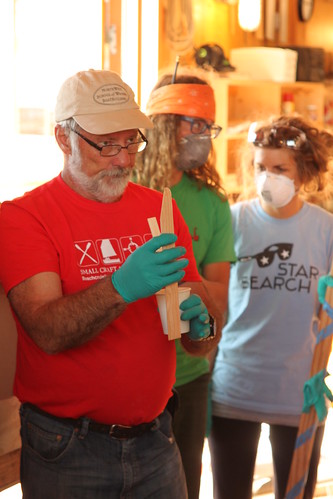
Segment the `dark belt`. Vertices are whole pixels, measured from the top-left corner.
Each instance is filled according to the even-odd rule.
[[[114,424],[112,425],[107,425],[103,424],[90,420],[89,423],[89,430],[101,433],[108,434],[114,438],[123,439],[128,439],[140,436],[148,431],[156,425],[156,420],[147,423],[143,423],[139,425],[133,426],[126,426]]]
[[[148,431],[156,425],[156,419],[150,422],[141,424],[134,426],[125,426],[116,424],[108,425],[100,423],[90,419],[88,419],[90,431],[107,434],[114,438],[123,439],[128,439],[140,436]],[[75,428],[81,428],[85,420],[84,418],[75,419],[69,418],[62,418],[48,413],[29,403],[24,403],[23,407],[31,410],[37,413],[61,423],[69,424]]]

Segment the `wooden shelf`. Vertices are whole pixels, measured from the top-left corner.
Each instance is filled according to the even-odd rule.
[[[0,456],[0,491],[1,491],[19,482],[20,478],[20,452],[21,454],[20,448],[16,450],[11,452],[7,454]]]
[[[265,120],[273,116],[278,116],[282,114],[281,106],[283,93],[293,93],[295,105],[295,112],[309,118],[310,110],[315,117],[315,123],[322,126],[324,122],[325,99],[326,91],[324,83],[308,82],[286,82],[258,81],[246,79],[240,79],[226,78],[217,74],[212,74],[209,79],[214,90],[216,103],[216,123],[224,128],[221,133],[214,142],[214,146],[217,158],[217,166],[228,193],[239,192],[240,186],[237,176],[240,155],[242,148],[245,144],[247,135],[248,127],[251,122]]]

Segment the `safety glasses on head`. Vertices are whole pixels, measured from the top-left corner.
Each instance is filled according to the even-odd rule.
[[[257,147],[286,148],[295,150],[299,150],[303,145],[307,143],[307,138],[305,133],[301,130],[295,127],[291,126],[262,127],[258,127],[258,123],[252,123],[249,128],[248,137],[248,141]]]

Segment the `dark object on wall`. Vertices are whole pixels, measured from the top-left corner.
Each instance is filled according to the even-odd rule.
[[[324,80],[325,76],[325,70],[324,66],[325,58],[324,49],[320,48],[307,47],[295,46],[288,46],[286,47],[282,47],[297,51],[298,55],[296,78],[296,81],[304,81],[319,82]]]
[[[195,52],[195,60],[197,65],[206,69],[213,69],[218,72],[225,71],[234,71],[235,69],[226,58],[223,49],[219,45],[215,44],[205,44],[198,48]]]
[[[300,21],[305,22],[309,21],[311,19],[313,12],[314,4],[314,0],[298,0],[298,16],[300,20]]]

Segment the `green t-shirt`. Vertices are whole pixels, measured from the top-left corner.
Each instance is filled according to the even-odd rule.
[[[181,181],[171,188],[172,195],[176,202],[187,224],[192,237],[193,250],[199,272],[202,273],[203,267],[207,264],[221,262],[235,262],[235,255],[229,202],[225,201],[216,193],[204,186],[200,189],[196,181],[183,174]],[[175,386],[183,385],[197,378],[203,374],[209,372],[209,361],[203,357],[195,357],[186,353],[180,344],[180,340],[176,340],[177,361],[176,378]]]

